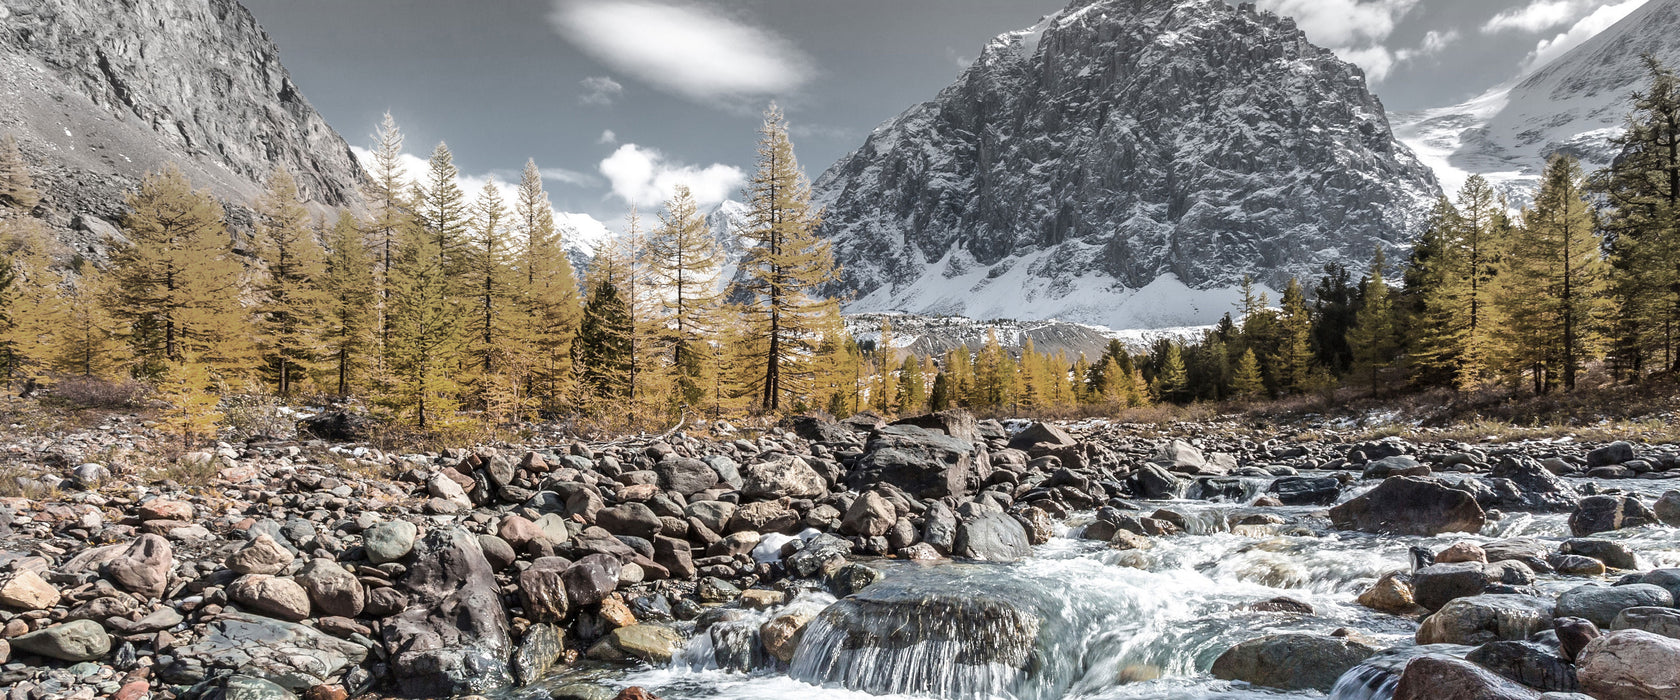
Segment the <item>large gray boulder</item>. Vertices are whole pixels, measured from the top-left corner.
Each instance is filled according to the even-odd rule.
[[[1500,640],[1522,640],[1537,632],[1552,628],[1554,613],[1552,601],[1532,596],[1507,594],[1485,594],[1453,599],[1423,621],[1416,634],[1417,644],[1447,644],[1478,645]]]
[[[818,498],[827,494],[827,484],[824,478],[799,456],[787,455],[768,461],[749,465],[745,468],[743,495],[750,498],[773,499],[785,497],[798,498]]]
[[[209,623],[194,643],[170,650],[175,660],[161,671],[162,678],[170,683],[192,684],[218,672],[236,673],[273,679],[295,693],[325,683],[353,665],[360,664],[368,654],[368,649],[351,641],[338,639],[307,626],[244,613],[224,612],[222,617]]]
[[[398,584],[410,601],[410,608],[384,621],[383,638],[399,688],[406,696],[421,697],[488,693],[513,683],[508,663],[512,648],[507,616],[493,572],[474,535],[463,528],[433,531],[414,545],[409,572]]]
[[[1015,517],[1000,513],[991,513],[960,523],[957,529],[953,554],[958,557],[995,562],[1012,562],[1031,556],[1031,546],[1025,529]]]
[[[919,498],[965,497],[978,491],[990,474],[989,463],[978,453],[975,444],[945,434],[910,425],[890,425],[878,429],[865,445],[865,453],[845,478],[846,485],[862,491],[881,483],[889,483]]]
[[[1680,697],[1680,641],[1640,630],[1615,630],[1592,641],[1582,651],[1577,661],[1577,673],[1583,691],[1597,700],[1673,700]]]
[[[71,662],[93,661],[103,657],[111,650],[111,637],[100,624],[91,620],[77,620],[52,626],[9,639],[11,647],[19,651]]]
[[[1667,607],[1674,603],[1672,596],[1665,588],[1648,584],[1634,584],[1610,587],[1593,584],[1586,584],[1567,591],[1559,596],[1556,607],[1556,615],[1586,619],[1602,629],[1611,627],[1620,612],[1628,608],[1645,607]]]
[[[1329,516],[1335,528],[1385,534],[1431,536],[1446,532],[1479,532],[1486,522],[1486,514],[1470,493],[1453,488],[1434,478],[1399,476],[1386,479],[1374,489],[1330,509]]]
[[[1574,537],[1587,537],[1598,533],[1658,523],[1656,514],[1635,496],[1625,495],[1618,496],[1596,495],[1582,499],[1568,521]]]
[[[1518,684],[1465,660],[1441,655],[1424,655],[1408,662],[1394,689],[1392,700],[1540,700],[1541,693]]]
[[[1218,657],[1211,667],[1211,674],[1219,679],[1243,681],[1257,685],[1286,690],[1316,690],[1328,692],[1343,674],[1372,656],[1376,649],[1344,637],[1296,633],[1269,636],[1246,641],[1233,646]]]

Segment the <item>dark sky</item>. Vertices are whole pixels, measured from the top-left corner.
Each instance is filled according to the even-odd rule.
[[[689,182],[703,201],[734,195],[751,160],[760,109],[772,98],[786,108],[802,162],[813,179],[876,126],[949,84],[993,35],[1028,26],[1065,5],[1063,0],[465,0],[243,0],[281,48],[282,60],[309,99],[353,146],[367,146],[383,111],[391,111],[408,137],[407,151],[423,158],[440,139],[448,142],[470,185],[491,174],[506,183],[530,156],[542,167],[557,208],[616,223],[630,199],[651,208],[675,182]],[[1619,18],[1645,0],[1260,0],[1260,6],[1296,18],[1310,38],[1366,68],[1373,88],[1392,111],[1453,104],[1508,79]]]

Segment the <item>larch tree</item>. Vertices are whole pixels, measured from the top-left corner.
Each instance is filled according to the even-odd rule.
[[[988,328],[986,338],[974,361],[974,407],[996,408],[1009,406],[1014,400],[1016,386],[1015,363],[998,339],[995,328]]]
[[[463,248],[471,221],[468,207],[456,181],[458,175],[447,147],[440,143],[432,155],[425,178],[414,189],[415,215],[406,218],[398,232],[398,243],[387,285],[389,337],[385,347],[386,403],[402,415],[411,415],[418,426],[425,429],[455,414],[458,372],[465,343],[463,336],[465,307],[460,296],[463,276]]]
[[[216,427],[222,416],[218,409],[220,388],[208,365],[189,351],[183,358],[166,360],[157,381],[157,396],[170,406],[160,416],[159,422],[166,431],[181,437],[183,448],[192,448],[201,438],[214,437]]]
[[[1282,310],[1281,321],[1282,339],[1274,362],[1280,376],[1280,386],[1289,391],[1297,392],[1306,390],[1314,359],[1312,344],[1312,319],[1307,304],[1305,292],[1296,278],[1291,278],[1282,296]]]
[[[1572,391],[1583,363],[1597,354],[1606,283],[1606,265],[1602,256],[1603,239],[1599,235],[1582,170],[1573,158],[1560,154],[1549,162],[1532,206],[1523,213],[1522,225],[1515,230],[1508,275],[1501,296],[1508,320],[1505,352],[1513,358],[1512,369],[1529,371],[1535,392],[1542,393],[1555,384]]]
[[[534,353],[528,374],[531,394],[542,409],[558,411],[571,393],[574,367],[572,362],[573,346],[583,314],[579,284],[565,250],[560,231],[554,221],[552,205],[542,183],[541,175],[534,161],[527,161],[514,204],[514,224],[524,243],[520,265],[526,283],[520,294],[524,325],[520,332],[521,338]]]
[[[440,142],[429,157],[427,170],[413,191],[413,217],[420,231],[430,238],[427,250],[437,258],[437,265],[446,277],[446,283],[436,291],[451,303],[460,303],[461,287],[467,272],[469,236],[473,218],[470,203],[458,184],[459,173],[447,144]]]
[[[876,410],[889,415],[895,412],[898,395],[898,379],[894,372],[896,365],[894,358],[892,328],[889,320],[883,319],[874,348],[872,365],[875,378],[870,391],[871,404]]]
[[[926,400],[927,387],[924,379],[922,361],[912,353],[906,355],[899,369],[899,381],[896,400],[899,413],[906,415],[917,415],[923,411]]]
[[[1265,390],[1264,380],[1261,371],[1259,360],[1253,348],[1246,348],[1241,355],[1237,363],[1232,377],[1231,388],[1232,394],[1242,399],[1251,399],[1259,397]]]
[[[1177,401],[1183,399],[1188,383],[1188,377],[1180,343],[1168,341],[1161,361],[1152,384],[1155,395],[1164,401]]]
[[[1398,339],[1394,322],[1394,308],[1383,270],[1385,258],[1379,247],[1377,253],[1360,291],[1360,305],[1354,316],[1354,324],[1346,331],[1346,339],[1353,358],[1352,372],[1366,379],[1372,393],[1377,392],[1379,387],[1379,373],[1392,362],[1398,349]]]
[[[1468,324],[1468,290],[1462,270],[1465,264],[1462,248],[1456,243],[1460,226],[1458,208],[1442,196],[1432,210],[1427,225],[1414,246],[1405,273],[1401,310],[1398,316],[1404,319],[1407,357],[1413,381],[1425,385],[1455,385],[1470,336]]]
[[[739,289],[752,301],[747,307],[751,327],[764,339],[762,352],[756,361],[759,377],[756,384],[762,410],[777,411],[808,392],[812,371],[810,362],[815,346],[813,329],[832,300],[822,297],[820,288],[838,277],[829,244],[814,234],[821,217],[810,201],[810,185],[796,159],[782,110],[771,104],[761,129],[756,161],[757,168],[747,188],[749,222],[742,235],[750,247],[742,263],[743,279]]]
[[[309,213],[300,200],[294,177],[286,170],[276,170],[269,178],[266,191],[256,204],[255,244],[263,270],[258,274],[257,341],[265,371],[279,396],[287,397],[314,367],[320,351],[319,331],[327,299],[320,286],[325,273],[323,254],[311,225]]]
[[[402,163],[403,135],[388,111],[373,138],[375,142],[367,177],[362,186],[362,193],[370,211],[367,229],[372,241],[376,267],[375,285],[379,291],[378,321],[380,349],[389,341],[389,324],[386,309],[389,305],[388,281],[391,277],[394,260],[406,220],[411,215],[410,188]]]
[[[1511,228],[1504,205],[1490,184],[1479,175],[1472,175],[1459,194],[1457,208],[1460,227],[1455,242],[1459,247],[1462,267],[1456,272],[1463,277],[1460,283],[1466,336],[1461,351],[1456,383],[1461,388],[1474,387],[1483,380],[1491,364],[1492,334],[1497,329],[1495,295],[1497,290],[1498,276]]]
[[[323,321],[320,337],[338,396],[347,396],[366,375],[380,328],[376,302],[379,298],[376,275],[379,261],[370,249],[354,217],[342,211],[327,238],[327,251],[321,287],[324,296]]]
[[[518,294],[520,283],[513,263],[515,254],[508,212],[498,186],[492,180],[487,182],[472,205],[468,239],[461,249],[463,280],[461,290],[468,300],[463,315],[468,325],[466,354],[471,366],[472,394],[477,404],[502,420],[526,408],[524,372],[532,362],[531,354],[522,342]]]
[[[707,392],[706,377],[714,370],[706,366],[713,355],[707,345],[712,342],[716,330],[713,318],[718,300],[717,290],[722,254],[689,188],[679,184],[660,215],[660,224],[648,239],[646,249],[650,282],[663,307],[660,344],[669,360],[676,384],[676,396],[685,405],[702,405]]]
[[[118,246],[111,255],[111,281],[105,301],[106,309],[123,325],[143,375],[160,375],[169,363],[194,362],[227,376],[244,374],[255,366],[255,349],[249,337],[249,314],[241,302],[243,270],[234,253],[222,216],[222,206],[206,191],[195,191],[180,170],[172,165],[157,173],[146,176],[127,200],[130,211],[123,223],[128,243]]]

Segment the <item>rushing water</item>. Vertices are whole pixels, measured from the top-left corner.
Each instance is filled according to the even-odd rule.
[[[1453,542],[1523,536],[1559,540],[1568,536],[1565,514],[1510,514],[1476,535],[1451,534],[1435,538],[1389,537],[1326,530],[1326,523],[1309,515],[1321,508],[1253,508],[1239,504],[1178,501],[1161,505],[1183,515],[1188,534],[1153,539],[1149,550],[1119,551],[1076,537],[1085,516],[1076,516],[1030,559],[1013,564],[875,562],[887,575],[883,581],[843,602],[821,593],[804,593],[789,605],[824,611],[807,629],[791,665],[763,656],[755,637],[758,626],[780,612],[734,611],[695,635],[686,652],[669,666],[628,672],[605,681],[616,687],[639,685],[666,699],[773,700],[937,697],[1012,700],[1155,700],[1323,698],[1323,693],[1273,691],[1215,680],[1206,672],[1217,656],[1238,642],[1275,633],[1353,630],[1377,647],[1410,646],[1417,623],[1365,609],[1353,599],[1384,572],[1409,567],[1411,546],[1439,549]],[[1414,649],[1381,657],[1345,675],[1329,697],[1337,700],[1381,700],[1391,695],[1395,670]],[[1622,541],[1640,553],[1643,566],[1680,566],[1680,536],[1671,528],[1644,528],[1600,535]],[[1314,614],[1255,611],[1253,604],[1282,596],[1311,604]],[[1287,524],[1229,527],[1225,523],[1253,511],[1283,515]],[[1581,579],[1542,578],[1541,588],[1555,592],[1579,584]],[[1622,481],[1614,487],[1659,493],[1666,484]],[[1344,500],[1366,489],[1363,484],[1343,493]]]

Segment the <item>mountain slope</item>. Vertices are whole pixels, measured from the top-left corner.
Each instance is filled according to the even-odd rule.
[[[1291,20],[1214,0],[1080,0],[1029,29],[997,36],[955,84],[876,129],[861,148],[838,161],[815,182],[816,200],[826,207],[824,233],[833,240],[853,311],[898,311],[978,317],[1063,318],[1120,328],[1208,323],[1229,309],[1244,274],[1279,288],[1290,275],[1313,275],[1327,262],[1363,263],[1381,245],[1397,260],[1437,188],[1430,172],[1392,137],[1380,102],[1367,91],[1361,71],[1307,41]]]
[[[1499,86],[1460,105],[1394,115],[1395,133],[1433,167],[1447,188],[1455,191],[1470,174],[1482,174],[1519,205],[1527,202],[1547,159],[1554,153],[1567,153],[1580,159],[1588,171],[1608,165],[1616,154],[1610,139],[1622,132],[1632,93],[1643,88],[1649,77],[1642,55],[1650,53],[1672,68],[1680,64],[1680,0],[1651,0],[1625,18],[1551,62],[1509,84]]]
[[[36,172],[48,220],[63,230],[79,253],[98,253],[100,234],[122,215],[122,193],[147,172],[177,161],[193,181],[229,202],[236,224],[243,214],[240,208],[260,192],[260,182],[277,164],[293,171],[305,196],[324,206],[356,205],[361,172],[347,144],[304,99],[278,59],[278,50],[246,9],[233,0],[146,0],[139,2],[100,2],[93,0],[0,0],[0,131],[15,135]]]

